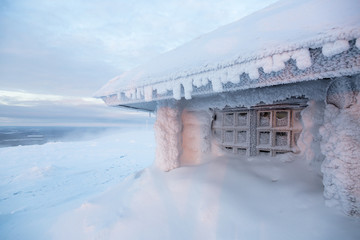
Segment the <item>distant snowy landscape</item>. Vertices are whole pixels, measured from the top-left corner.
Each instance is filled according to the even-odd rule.
[[[289,154],[274,158],[255,157],[251,158],[229,156],[211,157],[202,165],[183,167],[167,172],[162,172],[153,166],[155,144],[153,134],[152,126],[130,128],[81,142],[61,142],[38,145],[0,148],[1,167],[0,178],[0,231],[1,239],[209,239],[360,239],[359,220],[347,217],[337,210],[324,206],[322,178],[310,168],[304,159]]]
[[[0,239],[50,239],[49,231],[56,218],[64,212],[76,207],[109,188],[121,182],[125,177],[151,165],[154,159],[154,144],[152,126],[139,125],[135,126],[125,126],[117,129],[112,128],[108,131],[94,135],[82,141],[50,142],[43,145],[35,145],[0,148]],[[83,137],[78,129],[77,134],[78,138]]]

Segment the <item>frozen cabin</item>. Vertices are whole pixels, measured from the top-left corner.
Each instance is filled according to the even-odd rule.
[[[360,0],[283,0],[235,22],[217,29],[173,50],[159,56],[147,64],[138,67],[111,80],[97,92],[96,96],[101,98],[110,106],[137,109],[156,113],[155,133],[157,145],[156,154],[156,164],[165,172],[181,166],[197,164],[206,161],[206,156],[232,154],[240,158],[261,155],[275,157],[280,154],[298,154],[314,166],[318,165],[322,172],[325,198],[328,205],[340,207],[348,215],[360,216],[360,11]]]

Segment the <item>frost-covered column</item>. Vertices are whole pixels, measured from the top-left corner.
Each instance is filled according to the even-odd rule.
[[[181,109],[174,103],[166,103],[159,106],[157,110],[156,117],[155,129],[156,147],[156,164],[161,170],[165,171],[169,171],[180,166],[179,160],[181,152],[181,130],[182,126],[181,121]]]
[[[181,165],[192,165],[201,163],[204,159],[203,160],[203,155],[211,151],[211,113],[207,111],[192,111],[184,110],[182,113],[182,122],[183,126],[182,137],[182,148],[183,150],[181,158]]]
[[[320,173],[320,169],[324,159],[324,155],[321,153],[321,149],[320,142],[321,136],[319,132],[319,128],[323,125],[324,111],[325,105],[324,101],[319,101],[311,100],[306,104],[308,105],[301,113],[302,131],[300,136],[297,142],[297,146],[298,146],[306,161],[311,165],[313,169]]]
[[[326,157],[322,165],[324,191],[324,195],[328,206],[340,207],[347,215],[356,216],[360,217],[360,98],[357,92],[355,83],[349,78],[341,78],[331,83],[328,91],[327,102],[324,119],[324,126],[319,130],[322,136],[321,147],[322,152]]]

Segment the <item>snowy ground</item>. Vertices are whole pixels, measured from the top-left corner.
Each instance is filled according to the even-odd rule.
[[[93,140],[78,142],[60,142],[38,145],[0,148],[0,239],[50,239],[48,231],[58,215],[75,207],[92,197],[121,182],[123,178],[152,164],[154,157],[154,140],[152,127],[139,126],[130,129],[99,137]]]
[[[260,158],[240,159],[229,156],[216,158],[209,158],[207,163],[199,166],[184,167],[165,173],[149,167],[142,171],[136,172],[152,164],[154,157],[153,130],[135,129],[91,141],[71,143],[49,143],[44,145],[0,149],[1,166],[0,173],[0,239],[249,239],[360,239],[360,220],[345,216],[336,210],[324,206],[322,179],[315,171],[311,171],[303,160],[292,157],[293,161],[288,162],[289,156],[281,155],[282,159],[274,158]]]
[[[229,157],[212,159],[209,163],[195,167],[184,167],[165,173],[150,168],[129,178],[105,194],[83,204],[78,208],[62,216],[52,228],[52,234],[58,239],[122,239],[283,239],[360,239],[360,222],[325,206],[322,194],[323,190],[320,177],[309,170],[303,161],[283,162],[278,159],[255,158],[251,161]]]

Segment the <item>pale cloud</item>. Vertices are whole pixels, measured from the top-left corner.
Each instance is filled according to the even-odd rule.
[[[201,35],[240,18],[276,0],[247,0],[243,1],[233,0],[153,0],[121,1],[105,0],[101,1],[87,0],[66,1],[62,0],[12,0],[3,2],[0,17],[0,81],[3,89],[23,89],[34,92],[43,93],[89,96],[114,76],[148,61],[159,54],[174,48]]]
[[[277,0],[139,0],[135,1],[123,0],[105,0],[101,1],[91,0],[0,0],[0,125],[10,121],[18,121],[14,117],[30,122],[43,118],[59,121],[69,121],[72,113],[75,118],[85,121],[88,119],[106,121],[132,116],[140,117],[139,113],[127,112],[121,114],[115,109],[107,107],[97,99],[90,98],[94,93],[113,77],[144,63],[164,52],[170,50],[223,25],[232,22]],[[26,114],[32,117],[26,118]]]
[[[104,125],[108,126],[121,125],[125,123],[144,123],[151,120],[147,119],[149,114],[135,111],[122,111],[118,108],[109,108],[99,99],[45,94],[38,94],[26,92],[6,91],[0,89],[0,126],[13,125]]]
[[[38,94],[26,92],[12,91],[8,91],[0,90],[0,104],[11,106],[20,106],[29,107],[41,104],[45,102],[54,104],[59,105],[73,105],[77,106],[82,105],[99,105],[103,106],[104,104],[102,100],[93,98],[79,97],[74,97],[58,95],[44,94]]]

